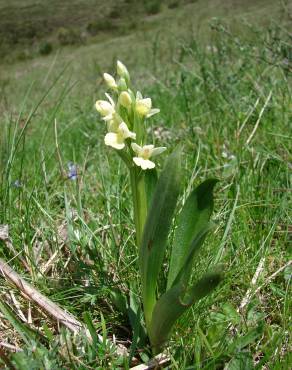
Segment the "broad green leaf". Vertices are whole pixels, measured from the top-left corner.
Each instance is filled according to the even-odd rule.
[[[188,255],[187,255],[183,265],[176,278],[173,284],[174,285],[180,283],[185,286],[187,286],[189,281],[190,276],[192,271],[193,261],[196,254],[200,249],[200,248],[203,244],[208,233],[214,228],[214,223],[210,222],[205,225],[204,226],[195,237],[193,241],[192,241],[188,251]]]
[[[180,283],[174,285],[171,289],[161,296],[161,297],[157,302],[153,311],[149,334],[151,343],[154,347],[155,352],[159,351],[166,341],[167,340],[173,326],[178,318],[193,304],[213,291],[217,286],[221,280],[221,274],[217,272],[209,273],[204,276],[194,285],[187,290],[184,285]]]
[[[218,272],[211,272],[213,273],[208,273],[203,276],[199,281],[190,288],[187,291],[185,295],[182,300],[182,304],[190,306],[196,301],[200,301],[199,300],[207,295],[215,289],[222,279],[222,274]]]
[[[216,179],[208,179],[199,185],[188,197],[178,218],[176,231],[172,247],[170,264],[168,276],[167,289],[169,289],[173,284],[179,272],[183,266],[188,256],[191,243],[206,225],[209,221],[213,208],[214,201],[213,200],[213,189],[218,180]]]
[[[178,196],[180,191],[181,177],[181,169],[180,160],[181,154],[179,148],[170,155],[160,176],[154,193],[151,205],[144,228],[141,246],[139,255],[140,259],[140,266],[142,281],[142,288],[144,309],[146,324],[147,328],[151,319],[152,311],[156,301],[156,289],[158,276],[162,265],[168,236]]]

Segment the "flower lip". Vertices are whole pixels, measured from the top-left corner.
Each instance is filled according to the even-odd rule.
[[[125,143],[124,142],[117,133],[107,133],[104,139],[105,144],[119,150],[123,149],[125,147]]]
[[[134,157],[133,160],[136,165],[140,167],[144,170],[149,169],[153,169],[155,167],[155,163],[148,159],[144,159],[140,157]]]

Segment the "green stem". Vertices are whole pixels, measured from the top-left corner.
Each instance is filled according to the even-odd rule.
[[[135,174],[135,170],[136,169],[132,168],[130,170],[130,177],[132,194],[134,211],[134,218],[136,233],[136,240],[138,245],[138,238],[140,242],[140,239],[139,220],[139,212],[138,207],[139,209],[138,203],[137,186],[136,184],[137,180]]]
[[[130,175],[132,192],[134,211],[134,217],[136,232],[136,240],[138,248],[140,248],[143,233],[144,225],[146,220],[147,214],[147,200],[145,186],[144,175],[135,166],[130,169]]]

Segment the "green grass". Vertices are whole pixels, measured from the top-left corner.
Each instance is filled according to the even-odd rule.
[[[48,56],[10,65],[2,63],[0,83],[1,142],[0,223],[9,225],[16,254],[10,253],[2,242],[0,246],[0,256],[43,293],[108,338],[114,334],[129,347],[133,338],[127,316],[118,310],[113,303],[111,292],[117,288],[127,295],[129,285],[139,297],[137,265],[131,197],[127,172],[114,151],[103,145],[104,127],[94,108],[94,103],[104,92],[99,73],[104,71],[113,72],[114,60],[118,57],[128,66],[134,82],[162,111],[150,121],[155,144],[168,146],[169,153],[178,143],[183,143],[184,196],[203,179],[217,176],[220,180],[215,196],[216,233],[206,241],[202,258],[197,263],[193,278],[200,276],[210,265],[221,262],[225,271],[224,283],[211,296],[192,308],[176,325],[169,343],[172,369],[288,369],[291,361],[291,266],[285,268],[291,258],[291,108],[291,50],[287,22],[282,6],[273,2],[251,2],[228,8],[229,1],[219,11],[211,0],[207,6],[200,1],[166,10],[152,17],[136,32],[83,46],[68,46]],[[0,341],[21,347],[23,351],[16,354],[6,348],[0,361],[19,369],[43,368],[48,369],[110,369],[128,366],[120,359],[116,359],[105,344],[90,343],[85,337],[74,337],[64,330],[59,332],[56,323],[29,303],[1,277]],[[61,167],[67,172],[67,165],[71,160],[78,166],[78,181],[72,181],[62,174]],[[32,324],[22,324],[20,310],[27,317],[31,308]],[[57,257],[50,268],[44,272],[44,265],[55,252]],[[245,308],[239,309],[250,288],[252,293]],[[214,16],[225,16],[221,23],[213,19],[211,29],[207,22]],[[23,325],[42,333],[42,339],[26,329]],[[61,161],[56,148],[55,121],[58,134],[57,139]],[[253,278],[259,266],[263,266],[255,282]],[[19,310],[11,296],[11,291],[19,303]],[[23,266],[20,256],[26,261],[29,271]],[[169,34],[170,25],[176,36]],[[22,186],[14,186],[17,179]],[[143,347],[145,357],[148,349]]]

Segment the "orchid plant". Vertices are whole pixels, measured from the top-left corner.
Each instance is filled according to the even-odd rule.
[[[165,344],[176,321],[189,307],[212,291],[219,283],[221,279],[221,274],[215,270],[204,275],[195,283],[191,283],[192,268],[195,258],[207,235],[213,227],[210,219],[213,208],[213,188],[218,180],[212,179],[206,180],[193,190],[185,202],[177,218],[173,241],[170,250],[170,257],[165,291],[158,291],[158,281],[164,260],[169,236],[173,222],[174,213],[181,190],[181,152],[179,148],[169,155],[159,177],[156,170],[155,157],[166,151],[166,146],[156,147],[151,143],[147,142],[147,120],[155,114],[159,113],[159,109],[152,108],[152,101],[149,97],[145,98],[138,90],[135,94],[132,88],[129,73],[125,65],[118,60],[117,65],[117,79],[105,72],[103,76],[106,84],[111,93],[105,93],[107,100],[100,100],[96,101],[96,107],[107,127],[107,132],[104,139],[105,145],[113,147],[129,169],[133,203],[137,250],[139,257],[139,268],[141,279],[142,301],[146,330],[154,353],[159,352]]]

